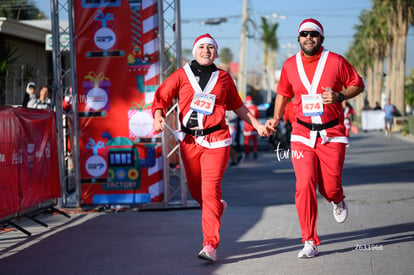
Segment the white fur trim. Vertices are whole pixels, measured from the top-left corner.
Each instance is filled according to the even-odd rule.
[[[217,54],[217,58],[218,56],[218,46],[215,40],[208,37],[204,37],[200,39],[194,44],[192,51],[192,54],[195,58],[195,51],[198,46],[202,44],[209,43],[207,44],[211,44],[215,47]]]
[[[300,27],[299,32],[304,31],[302,30],[310,29],[315,30],[321,34],[323,37],[324,35],[324,33],[322,29],[316,24],[312,22],[307,22],[303,23]]]

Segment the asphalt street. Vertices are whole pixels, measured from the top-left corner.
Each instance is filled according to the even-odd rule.
[[[74,211],[69,219],[61,215],[43,214],[39,218],[50,226],[46,228],[29,220],[22,220],[18,223],[34,234],[30,237],[17,230],[0,233],[0,274],[205,274],[404,274],[409,275],[414,274],[414,145],[414,137],[406,138],[397,134],[387,140],[382,132],[361,132],[351,137],[351,144],[347,151],[343,176],[343,184],[350,215],[344,224],[338,224],[334,221],[331,205],[319,196],[318,234],[321,240],[318,257],[310,259],[297,259],[297,253],[302,247],[300,229],[294,202],[295,178],[287,148],[282,148],[277,152],[270,149],[260,152],[258,159],[245,159],[243,163],[226,171],[223,182],[223,196],[229,206],[222,219],[221,238],[217,263],[211,264],[196,258],[201,246],[201,210],[197,208],[151,209],[131,210],[113,213]]]

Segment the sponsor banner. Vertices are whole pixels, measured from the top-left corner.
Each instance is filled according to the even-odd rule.
[[[150,110],[154,92],[159,84],[159,71],[158,2],[154,0],[129,0],[99,1],[74,0],[76,47],[76,57],[78,81],[79,140],[81,171],[81,204],[121,203],[145,203],[162,200],[163,192],[158,186],[162,186],[162,162],[157,162],[156,157],[161,158],[161,145],[150,140],[156,136],[152,129],[152,116]],[[148,169],[156,169],[154,175],[148,176]],[[150,192],[150,187],[156,191]]]
[[[0,151],[0,217],[6,215],[13,213],[17,213],[37,205],[48,200],[57,198],[61,196],[57,149],[55,115],[53,111],[49,110],[41,110],[7,107],[1,107],[0,112]]]
[[[0,218],[14,214],[19,212],[19,193],[18,168],[19,164],[22,163],[23,152],[19,147],[16,129],[18,128],[13,109],[8,107],[0,107],[0,186]]]

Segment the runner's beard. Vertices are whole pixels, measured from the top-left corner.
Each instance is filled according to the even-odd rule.
[[[301,43],[300,45],[302,50],[304,54],[308,56],[312,56],[320,49],[321,45],[321,43],[316,43],[316,46],[314,47],[310,50],[306,49]]]

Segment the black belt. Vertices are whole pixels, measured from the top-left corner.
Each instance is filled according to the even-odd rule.
[[[191,129],[187,127],[183,126],[181,128],[182,131],[188,134],[195,136],[204,136],[214,132],[218,130],[222,129],[220,124],[218,124],[214,126],[209,128],[203,129]]]
[[[336,119],[326,123],[322,124],[307,123],[297,118],[297,122],[312,131],[319,131],[334,127],[335,126],[339,124],[339,119]]]

